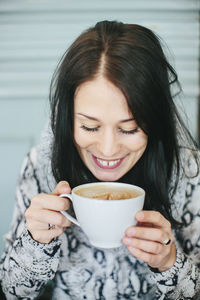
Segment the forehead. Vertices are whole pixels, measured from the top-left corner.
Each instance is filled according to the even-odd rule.
[[[98,78],[85,82],[78,87],[75,93],[74,102],[74,107],[75,113],[84,112],[84,113],[101,114],[115,114],[119,116],[124,118],[133,116],[129,109],[126,99],[124,95],[119,88],[106,79],[102,77],[98,77]]]

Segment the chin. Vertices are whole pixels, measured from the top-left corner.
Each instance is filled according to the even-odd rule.
[[[102,172],[95,172],[97,173],[93,173],[93,174],[98,180],[103,181],[116,181],[120,179],[123,175],[120,175],[119,177],[119,173],[117,174],[110,174],[112,173],[108,174],[107,172],[103,172],[101,173],[103,174],[99,174]]]

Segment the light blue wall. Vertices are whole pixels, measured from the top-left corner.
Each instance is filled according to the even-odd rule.
[[[106,19],[113,20],[119,20],[130,23],[138,23],[154,30],[166,41],[171,51],[170,57],[179,74],[184,91],[183,103],[190,121],[190,127],[194,136],[197,136],[197,125],[198,65],[199,27],[198,20],[199,0],[170,0],[166,1],[154,0],[108,0],[95,1],[91,0],[58,0],[37,0],[33,1],[21,0],[0,0],[0,162],[1,171],[0,180],[1,200],[0,221],[0,255],[3,248],[3,236],[8,230],[12,214],[15,195],[15,187],[22,159],[32,145],[38,142],[40,133],[48,116],[48,94],[50,79],[58,60],[66,49],[80,32],[100,20]]]

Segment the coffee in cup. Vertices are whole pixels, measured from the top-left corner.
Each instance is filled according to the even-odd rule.
[[[79,188],[75,193],[80,196],[88,198],[100,199],[105,200],[120,200],[133,198],[138,197],[141,193],[139,190],[133,189],[128,188],[130,187],[111,186],[107,184],[97,184],[92,186]]]

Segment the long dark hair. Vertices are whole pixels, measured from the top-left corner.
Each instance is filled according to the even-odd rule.
[[[84,183],[98,181],[83,163],[75,147],[73,137],[73,123],[74,95],[77,88],[83,82],[94,79],[99,74],[100,70],[102,75],[120,89],[125,96],[130,110],[133,114],[138,125],[148,136],[148,145],[142,157],[137,163],[120,181],[136,184],[144,188],[146,192],[145,209],[153,209],[161,212],[173,225],[177,224],[171,213],[171,199],[175,192],[178,181],[181,165],[179,144],[186,137],[192,142],[191,137],[180,118],[172,98],[171,86],[178,83],[177,75],[172,67],[168,62],[163,52],[159,39],[151,30],[139,25],[129,24],[113,21],[103,21],[97,23],[94,27],[90,28],[79,36],[64,55],[52,79],[50,97],[52,113],[52,128],[54,135],[52,154],[52,170],[56,181],[67,180],[71,187]],[[173,173],[175,177],[172,190],[169,194],[169,183]]]

